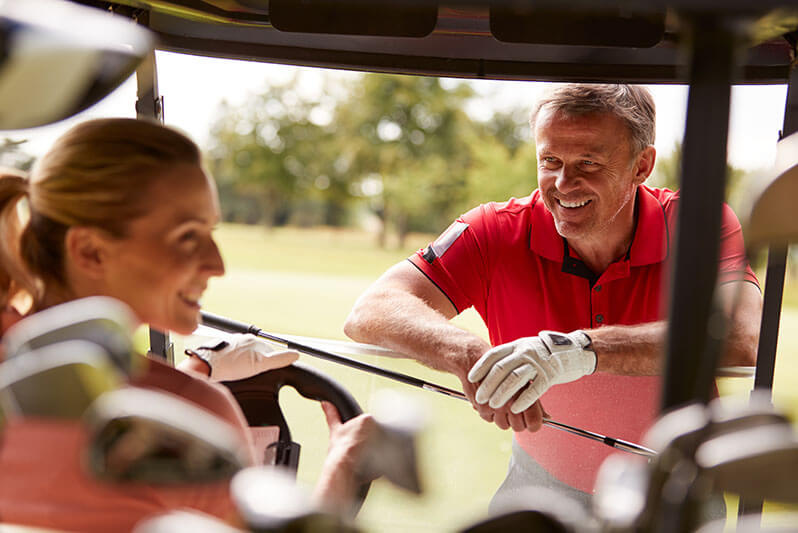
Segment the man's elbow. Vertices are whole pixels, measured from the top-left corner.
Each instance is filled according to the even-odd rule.
[[[744,336],[733,337],[731,338],[726,351],[725,364],[729,366],[756,366],[758,343],[758,334],[749,334]]]
[[[363,302],[361,297],[355,304],[344,322],[343,331],[349,338],[357,342],[370,342],[367,333],[371,319],[372,314],[369,310],[367,305]]]

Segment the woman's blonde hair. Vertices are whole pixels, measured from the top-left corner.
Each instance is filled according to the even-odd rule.
[[[57,140],[53,146],[34,166],[28,180],[18,173],[3,173],[0,177],[0,260],[5,270],[0,277],[0,291],[6,291],[4,303],[18,291],[23,290],[29,293],[35,305],[43,298],[44,287],[53,283],[63,286],[65,282],[64,241],[69,227],[99,227],[118,238],[126,236],[128,224],[146,212],[149,203],[164,200],[148,197],[149,186],[167,171],[180,164],[201,165],[201,156],[198,147],[183,134],[155,123],[141,120],[113,118],[87,121],[72,128]],[[27,216],[21,214],[22,199],[27,199]]]

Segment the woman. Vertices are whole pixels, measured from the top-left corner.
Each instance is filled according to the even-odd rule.
[[[0,259],[8,278],[0,280],[0,296],[7,312],[13,317],[12,298],[29,296],[32,312],[77,298],[98,295],[111,296],[127,304],[142,324],[189,335],[199,324],[200,299],[210,278],[224,274],[224,264],[211,234],[220,217],[215,187],[201,167],[201,156],[195,144],[180,133],[153,123],[128,119],[104,119],[83,123],[69,130],[35,166],[30,177],[8,174],[0,179]],[[88,437],[80,422],[12,421],[4,428],[0,450],[0,521],[76,531],[127,531],[145,516],[177,508],[192,508],[226,519],[236,519],[226,482],[196,486],[160,487],[106,484],[88,477],[79,461]],[[225,353],[231,357],[189,358],[186,373],[151,360],[146,373],[130,383],[178,394],[233,424],[243,439],[250,439],[242,413],[226,389],[207,380],[209,374],[244,377],[260,370],[290,363],[297,355],[283,353],[276,364],[259,354]],[[330,507],[342,505],[355,491],[352,463],[375,424],[367,414],[342,424],[334,407],[322,405],[331,430],[330,450],[317,487],[317,499]],[[24,221],[18,214],[26,207],[29,214]]]

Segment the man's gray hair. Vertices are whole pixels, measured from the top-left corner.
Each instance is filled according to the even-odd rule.
[[[544,94],[539,100],[531,116],[530,123],[534,132],[536,119],[540,111],[544,107],[570,115],[581,115],[597,113],[608,113],[617,117],[625,123],[628,129],[633,154],[638,154],[646,147],[655,143],[655,122],[656,114],[654,101],[650,92],[643,86],[620,84],[575,84],[558,85]]]

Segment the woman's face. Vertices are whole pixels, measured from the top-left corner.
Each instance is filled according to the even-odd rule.
[[[214,185],[200,167],[182,163],[165,172],[153,183],[146,197],[150,204],[146,214],[130,222],[127,236],[109,242],[104,281],[106,295],[114,297],[128,304],[142,322],[157,328],[183,334],[191,333],[199,323],[200,299],[207,286],[209,278],[224,274],[224,264],[211,234],[220,217],[217,193]]]

